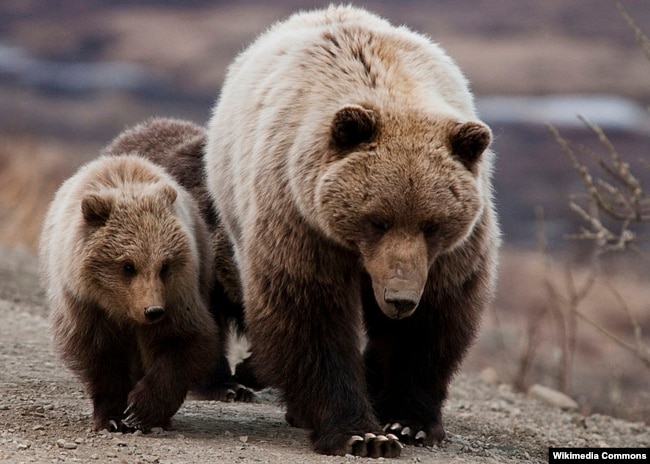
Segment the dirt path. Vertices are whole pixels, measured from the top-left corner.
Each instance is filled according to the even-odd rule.
[[[16,463],[29,462],[46,463],[69,462],[146,463],[348,463],[362,458],[320,456],[309,450],[307,432],[289,427],[284,421],[282,407],[273,391],[263,391],[257,404],[234,404],[188,400],[174,418],[174,430],[131,435],[96,433],[90,429],[91,406],[80,385],[55,357],[50,342],[47,316],[38,284],[35,258],[21,251],[0,248],[0,462]],[[548,446],[650,446],[650,428],[642,424],[629,423],[598,415],[586,417],[552,408],[513,392],[509,386],[488,386],[475,375],[463,373],[453,382],[451,398],[446,407],[446,425],[448,439],[441,448],[404,448],[401,459],[380,461],[433,463],[460,462],[498,463],[503,462],[547,462]]]

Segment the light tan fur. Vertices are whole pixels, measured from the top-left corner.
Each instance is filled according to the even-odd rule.
[[[119,422],[128,403],[132,403],[143,428],[166,424],[181,404],[189,387],[202,379],[214,365],[217,355],[217,329],[207,307],[213,276],[211,269],[212,258],[208,232],[192,197],[161,168],[136,155],[100,158],[85,165],[58,189],[46,217],[39,250],[42,282],[46,292],[55,343],[65,362],[84,381],[94,402],[95,428],[108,427],[111,420]],[[146,316],[151,307],[165,312],[160,320]]]
[[[325,454],[363,454],[369,451],[345,448],[351,436],[380,432],[378,421],[399,421],[425,433],[427,444],[439,443],[444,436],[440,410],[450,379],[476,333],[482,310],[491,300],[495,284],[499,232],[492,201],[491,176],[494,155],[489,149],[491,131],[478,120],[467,81],[451,58],[428,38],[353,7],[331,7],[325,10],[301,13],[273,26],[233,61],[209,125],[206,158],[209,189],[233,243],[242,284],[247,323],[261,378],[283,390],[291,422],[312,428],[313,448]],[[364,327],[370,337],[364,362],[356,351],[359,333]],[[395,448],[380,448],[370,453],[384,457],[400,454]]]

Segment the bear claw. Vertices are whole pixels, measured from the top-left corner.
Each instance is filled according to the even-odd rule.
[[[394,432],[399,435],[399,440],[407,444],[412,444],[418,446],[422,446],[427,444],[427,440],[428,434],[423,430],[415,429],[409,426],[404,426],[398,422],[393,423],[389,423],[384,426],[383,429],[385,431],[389,430]]]
[[[112,432],[116,432],[120,431],[120,428],[115,420],[110,420],[109,423],[109,431]]]
[[[351,436],[347,444],[347,453],[355,456],[376,458],[381,457],[398,457],[403,447],[396,436],[392,434],[382,435],[377,435],[373,433],[365,433],[363,437],[356,435]]]
[[[123,419],[121,421],[123,425],[129,428],[136,429],[142,429],[142,425],[141,421],[137,418],[136,413],[132,411],[136,403],[130,403],[123,413],[126,417]]]
[[[388,431],[386,430],[394,431],[399,430],[402,428],[401,424],[396,422],[396,423],[391,424],[391,423],[386,424],[383,429],[383,431]]]

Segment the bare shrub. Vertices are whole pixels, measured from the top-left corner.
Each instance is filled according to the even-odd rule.
[[[581,221],[580,229],[566,238],[588,245],[589,255],[586,265],[568,262],[549,252],[545,237],[543,212],[537,213],[540,226],[539,257],[544,269],[542,281],[546,298],[534,302],[528,310],[528,321],[524,329],[526,341],[520,351],[514,382],[519,390],[525,391],[531,383],[530,377],[540,377],[539,369],[552,369],[541,376],[554,378],[554,387],[566,393],[574,394],[572,383],[575,376],[578,347],[588,345],[594,336],[619,348],[644,368],[636,374],[642,378],[650,374],[650,342],[643,328],[650,318],[650,304],[647,300],[630,305],[635,295],[625,293],[624,277],[610,272],[609,265],[616,260],[622,260],[649,263],[647,232],[650,228],[650,192],[641,181],[650,171],[650,160],[646,159],[632,164],[619,152],[599,126],[579,115],[580,120],[594,136],[596,148],[570,143],[555,126],[549,126],[550,132],[580,178],[584,191],[569,197],[569,207]],[[630,390],[621,379],[602,371],[602,386],[594,387],[591,396],[582,392],[583,407],[583,411],[599,410],[634,419],[648,419],[650,412],[647,389],[642,387],[634,392],[635,398],[626,397]],[[619,11],[634,33],[637,40],[650,62],[650,41],[619,4]],[[542,350],[548,350],[548,339],[555,339],[555,349],[550,360],[540,361]],[[592,404],[605,398],[606,403]],[[584,372],[584,366],[577,366]]]

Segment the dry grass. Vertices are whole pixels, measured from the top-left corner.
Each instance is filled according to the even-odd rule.
[[[79,158],[71,155],[68,148],[53,142],[47,142],[26,138],[2,137],[0,141],[0,243],[13,246],[22,246],[31,251],[36,250],[43,219],[55,191],[62,181],[71,174],[81,161]]]
[[[594,278],[590,265],[567,264],[567,257],[543,255],[537,251],[507,248],[502,252],[499,289],[494,307],[484,318],[481,334],[466,364],[466,368],[478,371],[490,365],[498,371],[500,379],[507,383],[518,383],[518,388],[524,392],[531,384],[540,383],[567,392],[579,402],[584,414],[597,412],[633,420],[650,421],[650,393],[647,386],[650,381],[650,373],[640,360],[589,325],[577,321],[571,322],[571,314],[562,312],[555,295],[549,291],[549,285],[565,296]],[[580,302],[579,309],[593,321],[623,340],[632,340],[633,327],[626,312],[621,306],[621,294],[627,307],[641,327],[650,327],[650,314],[648,306],[650,290],[640,270],[644,264],[635,265],[627,258],[612,258],[606,262],[605,270],[596,277],[588,293]],[[643,339],[647,345],[650,341],[647,336]]]

